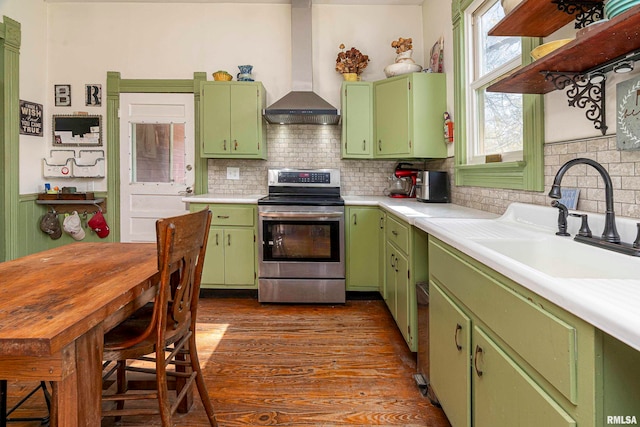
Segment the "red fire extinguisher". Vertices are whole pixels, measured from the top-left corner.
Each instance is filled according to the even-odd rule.
[[[454,125],[453,121],[452,121],[448,112],[444,112],[444,137],[446,142],[451,144],[454,140],[453,132],[454,126]]]

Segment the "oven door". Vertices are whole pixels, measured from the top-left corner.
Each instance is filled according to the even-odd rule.
[[[288,278],[299,279],[303,278],[344,279],[345,275],[344,244],[344,206],[259,206],[259,277],[264,278]]]

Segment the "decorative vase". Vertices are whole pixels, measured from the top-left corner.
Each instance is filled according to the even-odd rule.
[[[254,81],[252,74],[251,76],[253,66],[251,65],[239,65],[238,67],[240,71],[241,72],[237,74],[237,77],[238,81]]]
[[[411,49],[404,52],[397,54],[395,61],[395,63],[414,63],[416,62],[412,59],[412,55],[413,49],[412,51]]]
[[[342,74],[345,81],[352,81],[352,82],[356,81],[360,81],[360,78],[357,73],[344,73]]]

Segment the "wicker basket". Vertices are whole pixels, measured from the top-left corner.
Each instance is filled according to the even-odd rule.
[[[231,81],[233,77],[229,73],[221,71],[213,73],[213,77],[215,81]]]

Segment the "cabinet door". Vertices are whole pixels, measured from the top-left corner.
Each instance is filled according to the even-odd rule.
[[[379,236],[380,228],[378,208],[360,208],[348,207],[347,212],[348,223],[347,236],[347,255],[346,276],[347,290],[378,290],[380,281],[377,267],[379,255]]]
[[[260,146],[260,139],[259,128],[260,124],[259,97],[258,87],[254,84],[244,83],[240,83],[231,86],[230,107],[230,127],[231,141],[230,152],[234,155],[245,155],[258,153]]]
[[[201,123],[203,144],[202,151],[202,155],[219,155],[230,154],[231,145],[230,123],[231,117],[230,104],[231,94],[230,85],[222,84],[203,84],[201,93],[202,111]]]
[[[576,422],[541,388],[486,334],[476,326],[473,331],[474,351],[473,359],[474,417],[474,427],[516,426],[523,427],[535,427],[544,426],[565,427],[576,426]]]
[[[397,257],[398,251],[388,240],[385,245],[385,297],[385,301],[395,320],[396,317],[396,277]]]
[[[344,82],[342,89],[342,158],[371,158],[373,153],[372,148],[372,139],[373,127],[372,118],[372,98],[371,83],[352,83]]]
[[[224,284],[228,286],[253,284],[255,280],[255,254],[254,249],[255,245],[253,228],[228,228],[224,230],[224,239],[225,277]]]
[[[375,99],[376,143],[375,152],[377,157],[394,157],[411,154],[409,139],[409,97],[408,80],[405,78],[401,78],[378,82],[376,82],[375,89]]]
[[[409,305],[409,289],[410,289],[408,276],[409,268],[408,260],[406,256],[400,252],[398,252],[396,262],[396,322],[408,345],[412,349],[412,335],[409,327],[410,323],[410,315],[411,313]]]
[[[380,292],[384,300],[386,301],[386,278],[385,276],[387,267],[385,261],[386,261],[385,246],[385,237],[386,217],[386,213],[380,209],[378,210],[379,226],[379,241],[378,264],[378,276],[380,279]]]
[[[469,427],[471,423],[471,381],[469,356],[471,351],[471,320],[432,280],[430,284],[429,307],[429,330],[430,384],[449,420],[453,427]],[[517,425],[519,424],[495,424],[491,427]]]
[[[207,287],[207,285],[214,285],[224,283],[225,277],[225,267],[224,238],[224,230],[220,228],[211,227],[209,233],[202,275],[202,287]]]

